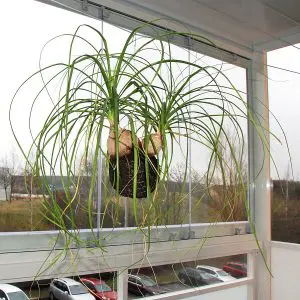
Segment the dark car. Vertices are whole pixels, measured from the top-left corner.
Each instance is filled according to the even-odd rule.
[[[145,296],[152,295],[156,295],[166,293],[169,291],[160,286],[148,276],[144,275],[136,274],[138,275],[128,274],[128,291],[134,294],[139,295]]]
[[[233,277],[238,278],[246,277],[247,275],[247,266],[245,263],[235,262],[228,262],[223,266],[223,270],[232,275]]]
[[[109,287],[103,280],[101,280],[94,278],[81,278],[80,280],[96,298],[96,299],[101,300],[109,299],[110,300],[117,300],[117,292],[116,292]]]
[[[218,283],[223,282],[210,274],[201,270],[193,268],[185,268],[181,270],[180,270],[178,274],[178,277],[181,282],[181,283],[192,286],[200,286]]]

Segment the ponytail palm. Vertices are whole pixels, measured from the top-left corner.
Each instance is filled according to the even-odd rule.
[[[159,189],[169,177],[171,164],[175,156],[181,155],[185,161],[183,178],[187,177],[189,148],[181,141],[192,140],[194,144],[206,147],[210,152],[206,173],[206,182],[208,187],[216,171],[220,169],[225,183],[226,181],[224,169],[227,163],[221,155],[223,147],[230,150],[244,194],[246,204],[246,190],[240,166],[240,154],[236,154],[225,129],[229,126],[239,138],[243,149],[244,137],[240,122],[250,116],[250,122],[256,123],[246,103],[227,77],[216,66],[202,66],[195,60],[174,58],[169,40],[185,33],[173,32],[154,34],[153,38],[142,36],[139,32],[150,25],[139,26],[129,34],[120,52],[110,52],[109,44],[104,35],[95,28],[87,25],[80,25],[71,37],[68,61],[59,63],[42,68],[23,83],[28,85],[34,76],[42,76],[43,84],[41,90],[32,102],[32,111],[45,91],[50,95],[53,82],[60,81],[60,88],[57,98],[51,97],[53,106],[38,133],[33,138],[32,147],[36,149],[35,161],[32,166],[41,186],[47,189],[51,199],[45,202],[45,217],[58,228],[72,238],[80,239],[76,233],[79,228],[75,211],[69,208],[75,206],[83,209],[92,233],[95,226],[93,219],[93,197],[96,187],[98,170],[97,160],[101,153],[106,163],[104,178],[108,178],[108,169],[115,190],[114,195],[105,194],[107,198],[113,197],[116,205],[115,218],[115,226],[119,223],[119,201],[124,189],[119,180],[124,180],[124,171],[119,167],[128,164],[131,174],[126,180],[132,191],[133,214],[138,228],[159,224],[161,216],[155,212],[155,203]],[[87,200],[78,200],[82,181],[82,174],[78,171],[78,159],[84,165],[92,151],[93,157]],[[65,194],[64,204],[60,206],[45,177],[50,174],[60,174]],[[141,179],[145,181],[146,191],[144,196],[149,203],[148,211],[139,217],[137,208],[138,188]],[[88,29],[99,37],[95,43],[81,36],[81,28]],[[75,44],[80,42],[89,50],[82,54],[75,52]],[[188,37],[208,41],[198,35],[184,34]],[[106,179],[104,179],[106,191],[111,192]],[[180,153],[173,153],[176,146],[181,148]],[[254,124],[258,131],[260,126]]]

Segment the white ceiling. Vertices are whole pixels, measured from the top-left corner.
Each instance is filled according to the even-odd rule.
[[[37,0],[39,1],[72,9],[81,13],[99,16],[97,9],[93,4],[104,6],[140,19],[150,21],[159,18],[160,25],[177,30],[187,30],[201,34],[215,42],[219,47],[247,57],[251,56],[254,50],[261,49],[272,50],[293,44],[300,43],[300,0]],[[83,9],[85,4],[91,4],[88,11]],[[94,13],[89,9],[95,9]]]
[[[189,29],[204,33],[217,40],[234,44],[240,47],[251,49],[255,46],[262,44],[269,49],[273,49],[300,42],[300,0],[92,0],[92,2],[112,7],[117,10],[143,18],[158,17],[166,17],[178,21],[187,25]]]

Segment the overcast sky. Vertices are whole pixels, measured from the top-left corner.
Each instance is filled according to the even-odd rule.
[[[8,120],[8,112],[11,99],[17,88],[27,77],[38,69],[38,61],[41,48],[50,38],[65,32],[73,33],[78,25],[84,23],[99,27],[101,22],[31,0],[14,0],[1,3],[0,17],[1,47],[0,46],[1,64],[0,74],[1,106],[0,112],[1,134],[1,140],[0,157],[2,157],[17,146],[11,132]],[[294,166],[295,178],[300,179],[300,136],[298,132],[300,121],[298,116],[300,95],[299,88],[300,75],[285,72],[270,68],[269,73],[270,80],[269,85],[270,107],[279,120],[284,129],[288,139]],[[31,85],[23,91],[23,97],[14,108],[13,117],[17,124],[16,128],[20,138],[25,144],[28,139],[28,115],[32,98],[29,96],[36,92]],[[300,72],[300,50],[291,47],[269,53],[268,58],[268,64],[294,70]],[[287,152],[284,147],[272,142],[272,152],[277,163],[281,176],[285,175],[287,171],[288,159]],[[246,71],[236,67],[230,74],[232,80],[239,89],[246,90]],[[59,56],[65,55],[63,48],[59,43],[52,48],[52,52],[45,53],[45,57],[50,56],[52,63]],[[111,47],[117,46],[121,39],[120,35],[114,35],[112,25],[109,34],[109,39]],[[45,116],[50,107],[50,103],[43,103],[40,107],[40,115]],[[271,128],[281,138],[278,128],[271,119]],[[204,162],[207,157],[199,155],[199,159]],[[192,158],[197,161],[199,153]],[[273,170],[271,176],[276,177]]]
[[[291,154],[294,173],[294,177],[300,181],[300,135],[299,131],[300,127],[300,116],[299,112],[300,104],[300,75],[269,67],[268,71],[269,81],[269,97],[270,109],[279,121],[287,137]],[[293,71],[300,72],[300,49],[299,51],[300,43],[294,47],[291,46],[274,51],[268,53],[268,64],[271,66],[275,66]],[[288,170],[288,152],[285,145],[279,145],[273,138],[271,141],[272,153],[279,169],[280,177],[286,177],[287,173],[289,172],[291,177],[291,171]],[[284,137],[274,119],[275,118],[270,117],[270,125],[271,129],[284,143]],[[273,177],[276,178],[276,173],[273,166],[271,172]]]
[[[16,143],[12,135],[9,123],[8,116],[9,106],[12,98],[18,87],[27,77],[38,70],[39,66],[39,58],[40,52],[44,44],[51,38],[65,32],[73,33],[77,26],[82,23],[88,23],[92,25],[98,24],[98,22],[92,19],[88,19],[80,15],[74,14],[31,0],[17,0],[15,1],[5,1],[0,11],[0,26],[2,45],[0,49],[1,65],[0,73],[1,107],[0,113],[1,131],[1,140],[0,157],[4,155],[14,148],[17,149]],[[22,95],[24,95],[22,101],[19,100],[13,110],[14,123],[17,127],[18,137],[24,141],[29,140],[28,135],[28,116],[33,93],[36,92],[33,85],[23,91]],[[60,45],[56,45],[56,49],[49,55],[55,62],[55,56],[61,52]],[[47,105],[40,110],[41,114],[45,113]]]

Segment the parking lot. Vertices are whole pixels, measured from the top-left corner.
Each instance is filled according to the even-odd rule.
[[[42,285],[41,284],[40,289],[36,288],[31,288],[33,289],[27,288],[23,288],[24,292],[30,297],[28,298],[34,299],[49,300],[49,289],[48,285]],[[161,286],[171,291],[179,291],[184,289],[187,288],[187,287],[180,283],[179,282],[175,282],[175,283],[162,284]],[[135,295],[134,295],[130,293],[128,298],[129,300],[134,299],[139,299],[143,297]]]
[[[229,261],[245,261],[245,256],[233,256],[231,257],[215,258],[213,259],[187,263],[183,264],[178,264],[149,267],[130,270],[128,277],[139,277],[146,276],[152,283],[156,284],[167,292],[171,292],[183,290],[187,288],[191,288],[193,286],[198,286],[198,284],[191,284],[191,286],[182,284],[184,281],[189,284],[188,279],[184,279],[180,274],[183,269],[194,269],[197,264],[201,265],[216,266],[221,272],[224,265]],[[49,288],[50,280],[39,281],[39,285],[36,284],[30,288],[31,282],[15,284],[19,287],[32,299],[40,299],[45,300],[49,299]],[[115,272],[106,273],[85,275],[84,278],[90,277],[91,278],[99,278],[107,284],[112,290],[117,291],[117,276]],[[143,297],[129,293],[128,299],[139,299]],[[199,285],[215,283],[213,282],[203,282]],[[74,279],[78,282],[80,278],[75,276]]]

